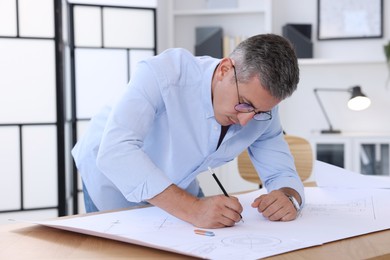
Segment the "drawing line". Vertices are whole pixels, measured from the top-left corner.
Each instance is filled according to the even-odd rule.
[[[166,217],[158,228],[159,229],[161,229],[165,223],[167,221],[168,217]]]
[[[371,198],[372,210],[373,212],[374,220],[376,220],[375,207],[374,203],[374,199],[372,195]]]
[[[116,221],[113,221],[109,227],[103,232],[108,233],[109,230],[113,227],[114,227],[114,225],[120,224],[120,221],[118,220],[114,220]]]

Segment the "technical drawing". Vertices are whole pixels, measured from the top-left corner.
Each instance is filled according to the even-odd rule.
[[[263,235],[251,234],[247,234],[243,235],[239,235],[225,238],[221,240],[222,243],[228,246],[233,246],[243,248],[251,249],[261,247],[266,247],[278,245],[279,244],[283,242],[280,239],[268,236]]]
[[[353,200],[341,202],[339,201],[335,202],[319,203],[313,204],[307,203],[302,214],[309,214],[314,216],[318,215],[327,216],[335,216],[340,217],[340,215],[368,218],[375,220],[375,212],[373,204],[373,197],[369,198],[361,198]]]

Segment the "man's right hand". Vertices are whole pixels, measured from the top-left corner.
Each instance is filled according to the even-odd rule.
[[[237,198],[231,196],[227,197],[223,195],[219,195],[208,197],[198,198],[181,189],[175,185],[171,185],[161,193],[152,198],[148,202],[187,222],[188,222],[199,228],[213,228],[230,227],[241,220],[240,214],[242,213],[243,209]]]
[[[197,198],[197,202],[194,202],[194,208],[196,208],[195,216],[192,221],[195,226],[203,228],[214,228],[229,227],[233,225],[241,220],[241,214],[243,210],[242,206],[236,197],[227,197],[223,195],[211,196],[213,197]]]

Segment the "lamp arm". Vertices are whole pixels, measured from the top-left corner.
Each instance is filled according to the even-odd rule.
[[[361,91],[361,90],[360,86],[356,86],[346,89],[326,88],[314,88],[314,93],[317,100],[328,124],[329,126],[329,130],[322,130],[321,133],[339,133],[342,131],[338,130],[334,130],[327,113],[319,96],[317,92],[319,91],[323,91],[342,92],[348,92],[352,93],[352,97],[361,96],[365,96]]]
[[[319,90],[316,88],[315,87],[314,92],[315,96],[319,104],[323,114],[324,114],[326,120],[329,126],[329,130],[332,131],[333,129],[333,127],[327,114],[325,110],[322,102],[317,92]]]

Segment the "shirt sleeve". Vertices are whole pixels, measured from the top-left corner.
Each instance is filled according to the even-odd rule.
[[[164,112],[164,105],[159,86],[160,81],[153,76],[153,71],[146,62],[141,62],[138,66],[137,71],[132,78],[127,90],[114,107],[108,119],[103,135],[99,149],[97,159],[97,166],[103,173],[121,192],[127,200],[134,202],[140,202],[151,198],[165,190],[172,182],[153,162],[143,150],[144,140],[157,114]]]
[[[279,189],[283,187],[288,187],[294,189],[300,194],[302,201],[302,206],[304,203],[304,189],[303,184],[296,170],[293,157],[289,149],[288,145],[283,136],[283,131],[280,122],[277,107],[275,112],[273,110],[273,117],[271,125],[265,133],[248,148],[249,155],[253,163],[259,174],[259,176],[268,192]]]

